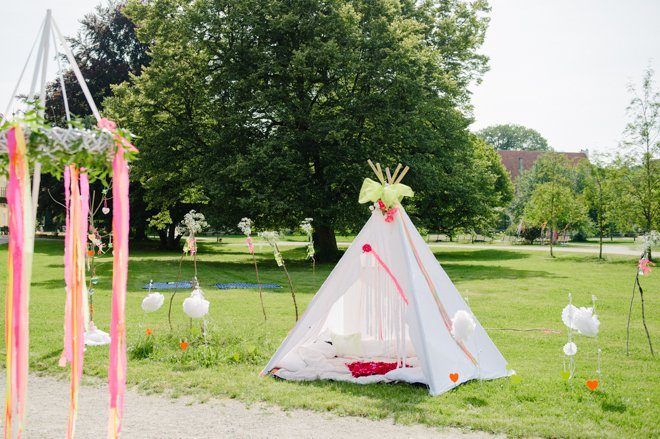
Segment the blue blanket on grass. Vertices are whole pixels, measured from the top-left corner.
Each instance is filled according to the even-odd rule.
[[[236,282],[234,283],[216,283],[215,286],[219,289],[258,289],[260,284],[252,283],[248,283]],[[275,289],[282,288],[282,286],[278,284],[272,283],[262,283],[261,287],[265,289]]]

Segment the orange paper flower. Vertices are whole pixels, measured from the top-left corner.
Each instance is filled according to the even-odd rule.
[[[187,350],[188,346],[189,346],[188,342],[184,341],[181,341],[179,345],[182,351],[183,349],[183,351]]]
[[[147,336],[151,336],[153,332],[151,328],[147,328],[146,331]]]
[[[92,250],[88,250],[87,253],[88,256],[90,257],[94,256],[94,251]]]

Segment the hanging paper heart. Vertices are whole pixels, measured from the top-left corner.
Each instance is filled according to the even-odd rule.
[[[102,208],[102,212],[105,216],[106,215],[110,212],[110,208],[106,207],[104,207]]]
[[[459,378],[459,374],[457,373],[450,373],[449,376],[450,380],[455,383],[456,382],[457,382]]]
[[[597,380],[588,380],[587,382],[586,380],[586,385],[591,391],[595,391],[599,384],[599,381]]]
[[[562,371],[561,374],[561,376],[564,381],[568,381],[570,378],[570,371]]]
[[[521,383],[523,378],[516,374],[510,376],[510,380],[511,384],[516,385]]]

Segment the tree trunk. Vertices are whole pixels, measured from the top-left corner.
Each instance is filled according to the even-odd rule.
[[[314,233],[315,255],[316,260],[320,262],[333,262],[338,260],[339,254],[336,238],[332,227],[323,225],[319,225],[315,229]]]
[[[554,227],[551,227],[550,230],[550,237],[549,241],[550,249],[550,256],[554,258],[553,250],[554,232]]]
[[[181,236],[176,236],[176,226],[170,225],[165,229],[158,231],[160,242],[160,248],[164,250],[178,250]]]

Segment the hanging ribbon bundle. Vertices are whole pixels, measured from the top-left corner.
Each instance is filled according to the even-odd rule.
[[[126,345],[125,304],[128,267],[129,203],[129,175],[128,164],[125,154],[125,148],[135,152],[135,148],[115,133],[114,137],[117,144],[117,148],[113,162],[113,234],[112,238],[113,246],[113,281],[112,310],[110,332],[111,339],[108,378],[110,396],[108,433],[108,437],[115,438],[120,435],[123,412],[123,406],[126,381]],[[115,130],[114,124],[109,125],[107,120],[103,119],[99,122],[99,127]]]
[[[8,272],[5,308],[6,382],[5,437],[20,437],[24,429],[27,382],[29,337],[28,320],[29,295],[34,235],[34,231],[28,162],[25,137],[20,126],[14,126],[7,131],[7,148],[9,156],[9,180],[7,186],[7,200],[9,211],[9,239]]]
[[[70,375],[70,398],[67,437],[73,437],[78,404],[78,391],[83,369],[84,333],[88,328],[89,310],[87,302],[87,293],[85,285],[85,259],[88,227],[89,199],[89,185],[87,174],[73,165],[68,165],[65,169],[64,176],[66,215],[65,254],[64,258],[66,291],[64,338],[64,348],[59,366],[64,367],[68,362],[71,366]]]

